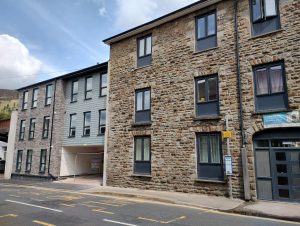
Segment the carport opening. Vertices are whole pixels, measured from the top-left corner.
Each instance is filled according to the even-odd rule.
[[[103,168],[104,150],[103,146],[95,146],[91,147],[64,147],[62,151],[61,165],[60,178],[69,178],[65,181],[70,182],[86,184],[95,184],[102,185],[103,181]]]

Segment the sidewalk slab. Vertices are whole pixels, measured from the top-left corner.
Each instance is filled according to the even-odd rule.
[[[249,203],[235,210],[235,212],[245,213],[248,215],[255,215],[267,217],[275,218],[300,222],[300,203],[274,202],[276,201],[258,201],[254,203]]]
[[[239,199],[229,199],[224,197],[210,196],[203,195],[197,194],[181,193],[177,192],[156,191],[150,190],[144,190],[132,188],[125,188],[111,187],[105,186],[107,187],[97,187],[90,189],[84,190],[83,192],[98,194],[109,195],[138,198],[143,199],[154,201],[170,203],[175,204],[186,205],[196,207],[213,209],[215,210],[228,211],[236,208],[245,202]]]

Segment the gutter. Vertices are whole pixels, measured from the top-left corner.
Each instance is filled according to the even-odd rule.
[[[52,148],[53,132],[54,120],[55,110],[56,94],[57,79],[55,79],[54,90],[52,109],[52,114],[51,119],[52,117],[51,123],[51,127],[50,142],[48,162],[48,174],[51,178],[55,180],[55,178],[50,172],[51,160]]]

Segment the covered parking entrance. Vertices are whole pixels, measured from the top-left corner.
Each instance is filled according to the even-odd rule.
[[[104,146],[78,146],[76,147],[63,147],[61,158],[60,177],[68,177],[73,178],[68,180],[70,182],[74,182],[91,183],[95,182],[102,185],[103,176],[103,172]]]
[[[284,129],[268,130],[257,133],[253,136],[255,155],[255,164],[257,191],[258,199],[300,202],[300,128],[286,128]]]

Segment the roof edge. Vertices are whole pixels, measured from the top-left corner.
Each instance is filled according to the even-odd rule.
[[[19,91],[22,90],[35,86],[47,83],[53,81],[61,79],[69,79],[69,78],[77,76],[87,74],[85,73],[96,71],[100,69],[108,66],[108,61],[98,64],[85,68],[75,71],[59,76],[49,79],[32,84],[28,85],[29,86],[22,87],[18,89],[15,90]]]
[[[222,1],[223,0],[201,0],[184,7],[172,12],[162,16],[153,20],[138,26],[128,30],[120,33],[109,38],[103,40],[104,43],[108,45],[119,41],[124,39],[135,35],[158,26],[166,23],[183,16],[198,10],[204,8]]]

